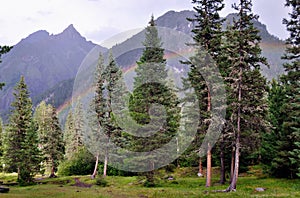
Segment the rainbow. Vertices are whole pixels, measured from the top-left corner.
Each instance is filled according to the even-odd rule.
[[[86,96],[94,91],[94,87],[90,87],[81,93],[74,96],[72,94],[72,97],[67,100],[61,105],[57,108],[57,112],[59,116],[66,113],[72,105],[72,99],[84,98]],[[181,51],[180,53],[176,53],[172,52],[165,53],[164,58],[167,60],[182,58],[189,57],[192,55],[190,49],[189,51],[185,50],[187,51]],[[136,69],[138,65],[135,63],[131,65],[122,69],[123,74],[125,75],[130,72],[132,72]]]

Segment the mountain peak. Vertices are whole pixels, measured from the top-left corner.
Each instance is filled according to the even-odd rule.
[[[63,32],[58,35],[70,38],[75,38],[82,37],[78,31],[74,28],[73,24],[70,24]]]
[[[61,33],[64,34],[79,34],[79,32],[75,29],[73,24],[71,24]]]
[[[38,30],[40,31],[37,31],[29,35],[27,38],[21,40],[26,40],[28,42],[38,42],[44,39],[48,38],[49,34],[47,31],[43,30]]]

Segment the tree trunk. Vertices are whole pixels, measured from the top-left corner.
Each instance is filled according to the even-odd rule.
[[[225,161],[224,157],[225,159],[224,152],[224,139],[222,135],[222,137],[220,151],[220,184],[225,184],[226,179],[225,176]]]
[[[20,178],[20,167],[19,166],[17,167],[18,179],[17,179],[19,182]]]
[[[96,155],[96,160],[93,174],[91,176],[92,179],[96,179],[95,178],[97,174],[98,165],[99,159],[99,155]]]
[[[232,149],[231,158],[231,162],[230,177],[230,182],[231,182],[233,177],[234,171],[235,156],[235,148],[233,145]]]
[[[202,159],[200,156],[199,161],[199,168],[198,173],[202,174],[200,176],[204,175],[203,174],[203,168],[202,163]]]
[[[55,166],[53,161],[52,160],[51,172],[49,178],[56,178],[55,171]]]
[[[107,172],[108,160],[108,156],[106,151],[105,155],[104,164],[103,173],[103,177],[106,177],[107,176]]]
[[[239,164],[240,148],[240,144],[241,126],[241,110],[242,92],[242,85],[241,87],[242,81],[242,77],[243,71],[241,67],[240,68],[238,86],[238,100],[237,119],[237,132],[236,136],[235,153],[235,159],[233,176],[231,180],[231,184],[230,185],[227,189],[226,191],[236,191],[236,186],[238,178],[239,168]]]
[[[212,171],[211,162],[212,156],[211,151],[211,147],[210,143],[208,143],[207,148],[207,172],[206,176],[207,174],[206,181],[206,187],[210,187],[211,185],[211,181]],[[207,99],[208,101],[207,112],[210,112],[211,110],[211,97],[209,87],[208,90],[208,99]]]
[[[240,151],[239,153],[240,148],[240,144],[239,139],[238,137],[236,141],[235,158],[234,168],[233,177],[232,175],[230,186],[225,190],[228,192],[232,191],[236,191],[236,186],[238,178],[239,168],[239,159]]]
[[[211,157],[212,157],[210,144],[208,143],[207,159],[207,172],[206,176],[207,174],[206,181],[206,187],[210,187],[211,185],[212,168],[211,165]]]

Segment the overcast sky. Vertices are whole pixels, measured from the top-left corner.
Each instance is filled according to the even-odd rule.
[[[163,15],[166,11],[173,10],[177,11],[186,10],[192,10],[193,6],[190,0],[0,0],[0,45],[14,45],[30,34],[38,30],[45,30],[52,34],[56,34],[62,32],[69,24],[73,24],[76,29],[87,39],[99,44],[104,40],[115,34],[128,30],[136,28],[142,28],[146,26],[152,13],[156,17]],[[288,9],[284,7],[285,0],[253,0],[253,9],[254,13],[259,15],[262,23],[266,24],[270,33],[282,39],[288,38],[288,34],[284,25],[282,25],[282,19],[288,17]],[[229,13],[235,11],[231,8],[231,4],[239,0],[223,0],[227,7],[221,12],[221,16],[225,16]]]

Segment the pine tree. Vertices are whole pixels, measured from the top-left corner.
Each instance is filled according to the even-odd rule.
[[[229,67],[229,73],[226,79],[228,84],[230,85],[229,98],[230,103],[229,106],[232,112],[230,116],[230,123],[234,136],[234,163],[232,176],[230,185],[226,191],[235,191],[239,172],[241,150],[242,146],[248,149],[252,149],[256,147],[260,138],[260,132],[266,130],[266,112],[267,108],[266,97],[266,79],[260,74],[260,65],[263,64],[267,65],[266,59],[261,56],[261,50],[259,46],[260,38],[258,30],[253,25],[253,21],[259,17],[252,13],[252,0],[240,0],[239,5],[234,4],[234,8],[238,11],[238,19],[235,19],[231,28],[231,31],[227,33],[227,40],[230,41],[226,47],[227,55],[226,53],[227,59],[226,61]]]
[[[49,124],[49,130],[43,142],[44,146],[45,158],[46,156],[47,161],[50,165],[51,169],[50,178],[52,177],[56,177],[55,174],[56,171],[59,163],[63,158],[64,153],[64,149],[63,134],[59,124],[59,119],[58,121],[56,110],[56,109],[50,105],[49,110],[51,117],[51,121]]]
[[[283,161],[289,161],[285,155],[285,157],[281,155],[282,153],[281,151],[284,147],[289,146],[289,142],[286,140],[287,138],[282,132],[282,127],[283,121],[286,116],[281,111],[283,107],[285,94],[283,87],[280,83],[273,79],[271,83],[271,86],[269,90],[268,100],[269,104],[268,119],[272,127],[272,129],[268,132],[263,134],[262,137],[261,161],[263,165],[264,171],[269,174],[275,176],[286,175],[287,168],[282,165],[287,164]]]
[[[167,85],[167,78],[168,74],[166,68],[166,61],[164,58],[164,51],[161,40],[158,35],[158,31],[155,24],[153,15],[147,28],[146,26],[145,39],[143,43],[145,47],[142,55],[137,63],[138,65],[135,71],[137,76],[134,79],[134,90],[129,101],[129,109],[132,117],[139,125],[147,125],[148,129],[152,130],[158,128],[156,127],[162,125],[158,131],[153,135],[147,138],[135,136],[131,136],[131,142],[132,144],[131,149],[138,152],[143,152],[152,151],[160,147],[169,141],[176,132],[178,128],[179,118],[178,100],[174,92]],[[147,181],[146,180],[147,185],[154,185],[154,179],[155,159],[149,156],[146,160],[148,161],[150,169],[153,170],[146,173]],[[158,115],[162,110],[151,105],[156,103],[165,106],[166,115]],[[152,118],[150,118],[149,111],[152,111]],[[145,161],[145,158],[140,160]]]
[[[22,179],[22,183],[28,184],[33,182],[34,181],[34,177],[36,174],[41,172],[41,163],[43,159],[42,156],[41,150],[38,148],[39,142],[38,134],[37,129],[38,129],[36,124],[33,120],[30,127],[27,132],[24,142],[24,151],[23,158],[24,156],[23,167],[21,167],[25,170],[20,172],[21,176],[21,178],[26,178],[26,180]]]
[[[105,78],[103,70],[105,69],[104,60],[102,53],[99,54],[99,55],[95,73],[95,96],[92,101],[90,105],[90,107],[88,115],[88,119],[90,128],[86,133],[85,142],[87,146],[92,152],[94,155],[96,159],[93,175],[92,173],[91,178],[93,179],[96,177],[98,168],[99,160],[100,153],[98,144],[102,142],[100,137],[99,136],[101,133],[103,129],[101,122],[103,118],[105,115],[105,99],[103,93],[105,89],[104,87],[105,79]]]
[[[66,119],[64,130],[64,134],[65,150],[65,158],[66,160],[70,160],[75,152],[76,150],[73,143],[74,138],[73,134],[75,134],[74,125],[74,116],[72,111],[69,111],[68,115]]]
[[[299,1],[295,0],[286,0],[286,6],[291,7],[290,19],[284,19],[283,22],[286,26],[288,31],[290,32],[290,37],[286,40],[287,47],[283,59],[289,61],[288,63],[284,64],[286,74],[281,77],[281,81],[282,81],[285,92],[285,97],[284,104],[282,109],[282,113],[286,115],[282,125],[283,129],[283,133],[287,138],[287,140],[290,144],[288,150],[280,148],[283,153],[284,151],[287,157],[291,160],[289,165],[287,162],[286,166],[291,172],[286,176],[291,178],[295,177],[297,171],[299,175],[300,164],[296,162],[299,160],[299,154],[300,134],[299,130],[300,126],[299,121],[300,113],[300,70],[299,72],[300,65],[300,61],[299,57],[300,53],[300,24],[299,20],[300,12],[300,6]]]
[[[74,154],[78,152],[80,148],[84,146],[83,143],[83,118],[83,114],[82,103],[79,102],[75,107],[75,111],[74,115],[72,111],[71,110],[68,114],[65,125],[64,129],[64,133],[65,151],[65,156],[67,160],[70,160]]]
[[[35,114],[35,120],[38,126],[39,137],[40,141],[40,146],[46,163],[50,170],[50,178],[55,177],[55,173],[57,169],[59,162],[63,159],[64,151],[64,147],[63,134],[59,124],[55,108],[50,105],[51,104],[47,105],[44,101],[37,108]]]
[[[10,118],[5,137],[4,156],[5,162],[12,168],[17,170],[18,174],[18,180],[20,184],[24,183],[33,182],[33,177],[39,169],[40,163],[38,145],[36,130],[35,125],[32,120],[32,104],[27,87],[25,83],[24,77],[22,76],[19,83],[16,85],[14,94],[15,100],[11,105],[13,109]]]
[[[192,31],[194,34],[194,45],[197,46],[197,50],[196,57],[192,57],[190,62],[191,68],[188,79],[195,90],[198,97],[199,104],[200,110],[200,115],[203,115],[199,128],[203,135],[207,129],[209,122],[201,122],[210,118],[211,104],[211,93],[209,87],[205,81],[200,71],[200,63],[195,63],[195,61],[200,61],[207,65],[201,65],[203,68],[201,69],[207,70],[211,69],[211,61],[200,60],[199,57],[203,56],[203,53],[206,53],[211,56],[214,61],[218,63],[218,59],[221,48],[222,24],[224,20],[220,17],[218,12],[224,8],[223,0],[194,0],[191,2],[195,5],[194,9],[197,13],[193,19],[187,19],[195,23],[196,23],[195,27]],[[212,171],[211,167],[212,147],[209,145],[207,145],[207,174],[206,187],[211,187],[211,177]],[[201,164],[201,158],[200,161]]]

